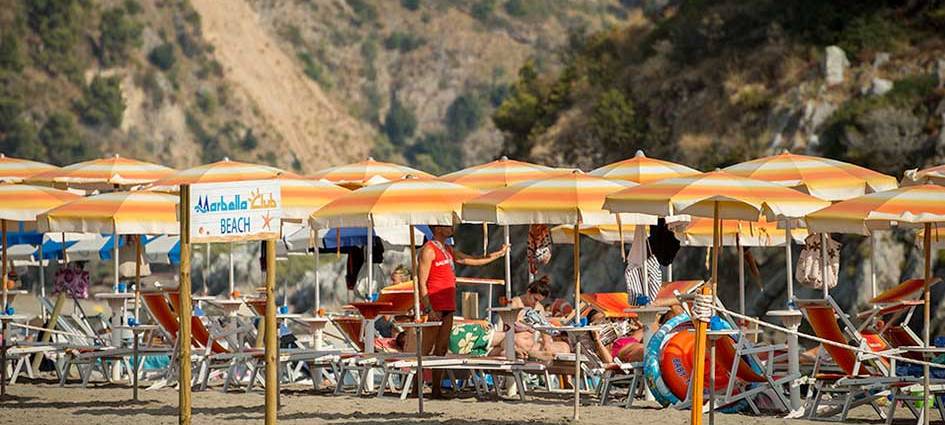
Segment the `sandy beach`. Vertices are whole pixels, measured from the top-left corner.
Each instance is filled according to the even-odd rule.
[[[284,386],[278,422],[289,424],[430,424],[437,423],[460,424],[551,424],[570,423],[572,400],[569,395],[554,395],[534,393],[527,402],[478,400],[470,395],[451,400],[426,402],[427,413],[422,419],[416,416],[417,399],[401,400],[371,397],[359,398],[349,395],[315,394],[309,386]],[[9,387],[9,395],[0,405],[0,424],[119,424],[152,425],[177,423],[177,392],[172,389],[141,391],[141,402],[131,402],[131,387],[120,385],[101,385],[84,389],[74,386],[61,387],[51,382],[36,381],[15,384]],[[257,424],[263,421],[264,399],[261,391],[248,394],[240,392],[223,393],[216,389],[193,393],[193,424]],[[679,424],[688,423],[690,412],[673,409],[658,409],[656,403],[640,402],[630,409],[613,406],[605,407],[586,405],[581,409],[582,423],[617,424]],[[716,424],[747,425],[787,424],[800,425],[815,423],[802,420],[790,420],[770,416],[760,417],[730,414],[717,414]],[[851,414],[850,423],[876,423],[878,419],[869,408],[858,408]]]

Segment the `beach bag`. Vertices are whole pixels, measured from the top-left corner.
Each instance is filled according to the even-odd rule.
[[[649,246],[653,254],[662,266],[670,266],[679,250],[681,245],[675,234],[667,226],[664,218],[659,218],[657,225],[650,225],[650,235],[648,238]]]
[[[628,296],[628,304],[633,305],[648,304],[648,302],[640,302],[645,295],[648,300],[654,299],[662,284],[662,269],[656,257],[649,254],[648,244],[640,225],[635,233],[624,275]],[[646,270],[646,282],[644,282],[644,266]]]
[[[805,240],[805,247],[800,253],[797,264],[797,270],[795,278],[798,283],[805,286],[817,289],[823,289],[824,285],[821,246],[821,234],[810,234]],[[832,288],[837,285],[839,270],[839,257],[841,244],[828,237],[827,240],[827,256],[828,274],[826,278],[826,283],[828,288]]]
[[[552,243],[550,231],[547,225],[541,224],[534,224],[529,226],[528,238],[526,247],[529,272],[531,275],[537,274],[539,265],[549,264],[551,257],[551,247]]]
[[[88,298],[89,276],[89,272],[81,268],[75,263],[70,263],[56,271],[54,279],[54,294],[64,293],[69,297],[75,299],[83,299]]]

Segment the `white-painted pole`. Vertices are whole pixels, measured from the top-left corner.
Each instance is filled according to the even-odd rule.
[[[40,295],[41,299],[45,300],[46,296],[45,279],[45,271],[43,253],[43,239],[38,247],[39,265],[39,275]],[[47,316],[47,311],[45,302],[41,302],[41,317],[44,323],[45,323]]]
[[[504,256],[505,280],[505,285],[506,299],[509,300],[512,298],[511,265],[511,256],[510,229],[509,225],[504,225],[504,243],[509,246],[509,254]]]
[[[374,293],[373,264],[373,220],[369,219],[369,223],[367,231],[367,259],[366,263],[368,267],[367,275],[368,283],[368,298]]]
[[[745,275],[744,252],[744,248],[741,244],[739,235],[736,234],[737,249],[739,258],[738,264],[739,264],[738,274],[739,282],[739,293],[740,313],[744,315],[746,308],[746,288]]]
[[[234,261],[233,251],[234,247],[233,243],[229,243],[229,250],[228,259],[229,263],[228,278],[229,292],[228,297],[231,297],[235,290]]]
[[[871,294],[871,298],[875,298],[878,290],[876,280],[877,271],[876,248],[876,235],[869,235],[870,245],[870,276]]]

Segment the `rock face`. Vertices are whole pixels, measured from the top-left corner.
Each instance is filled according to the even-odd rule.
[[[845,72],[850,64],[844,51],[839,46],[828,46],[825,51],[824,63],[823,69],[826,81],[828,87],[838,85],[843,83],[845,78]]]

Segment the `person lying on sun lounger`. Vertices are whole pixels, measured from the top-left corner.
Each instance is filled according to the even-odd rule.
[[[604,363],[614,363],[615,359],[625,363],[642,361],[645,348],[643,344],[643,327],[636,319],[622,320],[614,322],[607,318],[602,312],[591,310],[588,314],[588,319],[591,324],[604,326],[604,329],[592,333],[592,337],[597,354]]]

